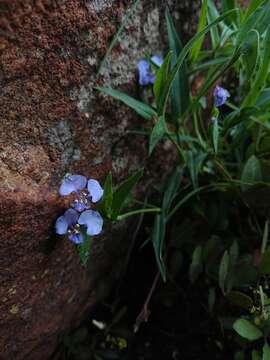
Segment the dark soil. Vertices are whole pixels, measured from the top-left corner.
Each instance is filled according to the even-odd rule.
[[[136,239],[137,243],[134,249],[124,278],[115,286],[110,295],[103,303],[98,305],[93,313],[87,318],[83,324],[65,339],[65,343],[58,352],[54,360],[112,359],[147,360],[157,359],[188,360],[215,359],[224,360],[232,359],[234,351],[230,342],[230,338],[226,339],[214,318],[210,316],[206,306],[208,290],[200,279],[192,286],[187,276],[189,263],[184,261],[184,268],[175,276],[171,276],[165,284],[159,279],[149,303],[148,321],[136,322],[139,327],[138,331],[134,333],[134,327],[139,314],[146,320],[148,315],[142,312],[143,307],[157,274],[157,268],[151,243],[140,248],[147,237],[148,225],[144,223]],[[93,319],[106,324],[105,330],[101,330],[92,324]],[[118,345],[122,342],[124,348]]]

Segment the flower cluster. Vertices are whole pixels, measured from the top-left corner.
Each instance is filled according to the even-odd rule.
[[[142,86],[146,86],[150,84],[154,84],[156,77],[155,73],[152,71],[150,62],[144,59],[140,60],[137,66],[139,77],[139,84]],[[156,66],[161,67],[163,60],[161,57],[155,55],[151,57],[151,60]]]
[[[225,104],[228,98],[229,96],[230,98],[230,93],[225,89],[219,86],[216,86],[214,92],[214,101],[215,107],[219,107]]]
[[[82,243],[84,239],[83,240],[82,230],[86,230],[86,233],[91,236],[98,235],[102,230],[103,224],[103,220],[98,211],[91,210],[92,203],[96,203],[103,197],[103,190],[98,181],[93,179],[87,180],[83,175],[73,175],[67,174],[62,181],[59,192],[63,196],[67,196],[74,193],[76,197],[71,203],[71,207],[61,216],[57,220],[55,225],[56,233],[60,235],[68,234],[68,239],[76,244]]]

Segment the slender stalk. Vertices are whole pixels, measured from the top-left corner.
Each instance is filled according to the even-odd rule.
[[[192,191],[188,194],[182,199],[177,203],[177,204],[171,211],[168,215],[167,217],[167,221],[176,213],[178,209],[192,197],[197,194],[212,187],[214,185],[207,185],[205,186],[199,187]]]
[[[149,308],[149,304],[150,302],[155,289],[156,289],[160,277],[160,273],[158,269],[152,285],[146,299],[144,303],[141,311],[136,320],[136,322],[134,326],[134,332],[137,333],[142,322],[147,322],[148,319],[150,314]]]
[[[178,141],[175,141],[166,128],[166,135],[169,139],[175,146],[176,147],[180,158],[185,162],[185,157],[184,152],[181,148],[177,142]]]
[[[197,136],[201,145],[204,149],[205,145],[205,143],[203,139],[202,138],[199,128],[198,118],[196,112],[197,111],[194,111],[193,116],[194,129]]]
[[[117,221],[120,221],[125,219],[131,216],[138,215],[144,213],[149,213],[153,212],[156,213],[161,212],[161,208],[148,208],[146,209],[140,209],[131,211],[124,214],[122,214],[117,217]]]
[[[265,252],[267,245],[268,240],[269,226],[268,220],[266,220],[264,229],[263,238],[262,244],[261,247],[261,253],[263,254]]]

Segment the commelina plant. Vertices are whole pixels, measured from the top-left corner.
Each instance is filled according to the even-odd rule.
[[[104,95],[108,95],[130,107],[143,118],[142,126],[137,125],[132,133],[149,138],[149,157],[160,142],[171,141],[179,157],[172,166],[172,174],[159,189],[155,196],[157,204],[146,204],[147,210],[156,212],[150,238],[152,242],[159,272],[165,282],[172,276],[168,262],[178,234],[187,234],[186,223],[190,217],[200,223],[200,231],[186,242],[183,238],[178,239],[177,249],[185,260],[190,259],[188,274],[191,282],[195,284],[198,279],[202,280],[207,297],[206,306],[210,317],[225,301],[238,307],[238,316],[233,315],[223,320],[217,312],[216,319],[224,334],[227,330],[237,343],[234,358],[270,359],[270,349],[267,342],[270,331],[270,302],[267,279],[270,274],[270,252],[268,238],[270,167],[270,78],[269,70],[270,58],[270,0],[251,0],[249,6],[244,7],[237,0],[222,0],[218,9],[213,0],[203,0],[197,32],[184,46],[168,9],[165,13],[168,33],[168,51],[164,58],[156,55],[147,57],[138,63],[138,80],[142,90],[140,98],[133,98],[119,90],[108,88],[98,88]],[[197,78],[201,86],[195,91],[191,88]]]

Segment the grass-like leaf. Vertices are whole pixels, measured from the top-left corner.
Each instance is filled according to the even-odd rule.
[[[151,155],[151,154],[158,142],[162,139],[166,132],[166,125],[165,121],[164,116],[160,116],[152,131],[150,135],[149,146],[149,155]]]
[[[228,275],[229,267],[229,254],[227,250],[224,253],[220,263],[219,270],[219,285],[224,295],[226,290],[225,284],[226,286],[226,280]]]
[[[262,174],[261,165],[259,159],[254,155],[252,155],[247,161],[243,169],[241,177],[241,182],[246,183],[254,184],[261,181],[262,179]],[[241,189],[245,190],[249,187],[243,185]]]
[[[174,118],[177,118],[184,113],[187,109],[189,105],[189,99],[190,95],[188,79],[187,74],[187,66],[185,60],[177,73],[172,84],[171,98],[172,106],[172,114]],[[180,39],[175,28],[171,14],[167,7],[166,12],[166,17],[167,27],[169,46],[172,53],[172,58],[171,63],[172,67],[175,66],[178,57],[183,47]]]
[[[169,52],[164,60],[164,61],[157,73],[155,82],[153,88],[154,93],[157,105],[158,110],[158,114],[162,114],[162,108],[160,108],[160,100],[161,92],[163,87],[166,82],[168,75],[169,68],[172,55],[172,52]]]
[[[113,192],[112,177],[112,173],[110,172],[107,176],[104,185],[104,192],[103,196],[102,201],[98,206],[97,208],[100,213],[104,216],[111,218],[112,212]]]
[[[161,95],[161,102],[163,110],[163,112],[165,112],[167,103],[173,82],[177,73],[181,67],[186,57],[190,51],[197,42],[199,40],[206,34],[210,31],[210,29],[216,25],[221,22],[228,16],[237,11],[237,9],[235,9],[225,13],[218,18],[213,22],[207,26],[200,32],[195,35],[184,47],[178,57],[176,64],[170,73],[167,80]]]
[[[143,174],[143,169],[140,169],[140,170],[131,176],[120,184],[115,191],[113,195],[112,212],[112,219],[116,219],[125,203],[126,200],[129,196],[134,187],[139,180]]]
[[[200,33],[206,25],[207,23],[207,14],[208,4],[208,0],[203,0],[200,14],[199,22],[197,30],[197,33]],[[197,60],[204,40],[204,36],[202,36],[196,43],[193,47],[190,52],[189,58],[191,62],[191,64],[194,64]]]
[[[270,60],[270,26],[269,26],[266,33],[265,38],[263,42],[263,52],[261,62],[254,81],[253,80],[252,86],[248,94],[244,100],[242,104],[241,108],[248,107],[254,105],[265,85],[266,80],[268,75]],[[270,12],[270,7],[269,10]]]
[[[166,227],[166,221],[163,215],[161,214],[157,214],[159,215],[156,215],[154,226],[152,231],[152,235],[151,237],[157,262],[163,281],[166,281],[166,270],[163,258],[163,247],[165,235]]]
[[[106,88],[98,87],[97,89],[101,92],[114,98],[121,101],[128,106],[134,110],[140,115],[144,118],[148,120],[152,119],[152,117],[157,116],[157,114],[153,108],[148,105],[133,98],[117,90],[112,89],[110,88]]]
[[[91,237],[85,233],[83,234],[84,238],[84,241],[80,244],[77,245],[78,252],[81,264],[84,266],[86,266],[90,255]]]
[[[242,45],[242,56],[245,64],[247,75],[248,80],[251,80],[253,74],[256,68],[259,61],[260,40],[260,36],[257,30],[253,29],[249,31],[249,36],[247,37]]]

